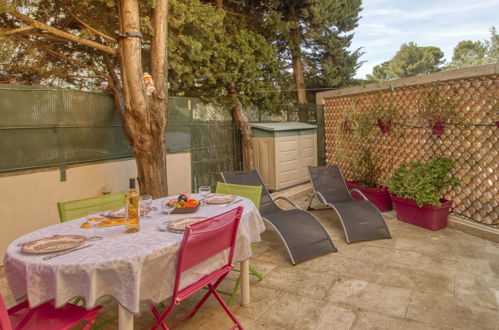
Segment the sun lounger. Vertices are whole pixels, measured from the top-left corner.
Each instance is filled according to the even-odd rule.
[[[353,199],[348,190],[346,184],[338,166],[309,166],[308,168],[314,191],[314,195],[310,201],[309,208],[315,196],[319,202],[330,207],[335,210],[339,217],[345,233],[347,243],[388,238],[392,238],[382,215],[376,207],[365,197],[363,193],[355,189],[366,200],[358,201]]]
[[[263,186],[260,204],[260,212],[265,221],[272,226],[282,239],[288,251],[292,264],[296,264],[322,255],[337,251],[327,232],[317,219],[307,212],[299,208],[295,203],[284,197],[278,197],[274,200],[280,199],[284,200],[291,204],[296,209],[284,210],[277,206],[271,197],[260,176],[256,170],[245,170],[247,171],[225,172],[221,174],[227,183],[246,185]]]

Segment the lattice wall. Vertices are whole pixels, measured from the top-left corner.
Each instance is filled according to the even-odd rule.
[[[429,88],[429,85],[416,85],[372,92],[325,98],[326,159],[328,164],[339,164],[347,179],[355,179],[356,175],[353,162],[362,145],[368,143],[371,148],[382,178],[389,178],[395,168],[405,161],[414,160],[427,160],[439,154],[454,159],[457,165],[455,173],[461,180],[461,184],[447,193],[445,197],[453,200],[452,212],[486,224],[499,224],[499,175],[498,171],[499,155],[499,130],[494,122],[499,120],[497,110],[493,110],[493,104],[499,100],[499,75],[489,75],[441,82],[442,93],[458,102],[459,114],[467,120],[466,125],[446,124],[444,135],[433,135],[427,120],[418,115],[418,101],[422,95],[422,91]],[[359,131],[344,129],[345,114],[352,111],[352,102],[355,102],[355,112],[364,113],[371,111],[371,105],[377,98],[381,98],[385,104],[393,103],[397,110],[390,133],[382,134],[374,122],[369,128],[367,137],[360,139],[353,135]]]

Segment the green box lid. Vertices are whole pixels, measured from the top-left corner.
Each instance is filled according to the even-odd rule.
[[[253,123],[252,122],[251,127],[255,129],[259,129],[272,132],[281,131],[299,130],[316,129],[317,127],[316,125],[306,124],[307,123],[293,122],[278,122],[276,123]]]

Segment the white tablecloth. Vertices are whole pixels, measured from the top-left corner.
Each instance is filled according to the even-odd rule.
[[[125,308],[134,313],[139,313],[139,300],[149,300],[159,302],[171,296],[175,277],[175,270],[179,246],[183,235],[158,230],[158,224],[191,215],[170,215],[159,211],[150,213],[152,219],[141,219],[141,232],[125,235],[123,226],[97,228],[97,235],[104,237],[99,241],[87,242],[91,247],[49,260],[42,261],[43,255],[32,255],[21,253],[17,243],[29,241],[58,234],[71,234],[91,236],[94,230],[79,228],[86,219],[78,219],[44,228],[28,234],[12,242],[8,248],[4,260],[5,272],[10,287],[15,298],[20,299],[27,295],[30,306],[34,307],[49,300],[55,300],[55,306],[59,307],[76,297],[83,297],[88,308],[95,306],[97,299],[104,296],[112,296]],[[226,207],[218,205],[209,205],[201,207],[193,216],[214,216],[238,206],[244,207],[237,238],[234,262],[245,260],[251,256],[251,243],[260,242],[260,234],[266,229],[258,211],[250,200],[244,198],[242,202]],[[190,284],[223,264],[227,256],[218,255],[191,269],[183,275],[181,287]],[[163,200],[157,200],[152,204],[158,207]]]

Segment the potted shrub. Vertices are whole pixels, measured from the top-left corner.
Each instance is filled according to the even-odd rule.
[[[457,94],[455,89],[452,90],[452,95],[448,96],[445,95],[445,91],[442,85],[438,84],[439,85],[432,85],[427,89],[423,91],[418,103],[418,112],[421,117],[427,119],[429,124],[432,129],[432,135],[440,135],[444,134],[444,124],[455,120],[462,121],[462,118],[458,114],[458,103],[456,99]]]
[[[393,203],[399,220],[413,224],[432,230],[437,230],[445,227],[452,202],[441,197],[447,188],[453,187],[459,184],[459,180],[450,174],[451,170],[455,167],[454,161],[445,157],[438,157],[426,163],[419,161],[414,161],[403,163],[400,167],[395,170],[394,174],[389,180],[384,181],[390,191]]]
[[[370,111],[371,115],[375,119],[378,126],[383,134],[388,133],[392,124],[392,121],[397,111],[397,110],[391,101],[390,105],[386,106],[385,105],[381,97],[381,93],[378,92],[375,98],[372,103]]]
[[[354,189],[360,190],[381,212],[385,212],[391,210],[392,207],[390,195],[387,188],[379,184],[379,171],[376,164],[376,160],[373,156],[370,149],[367,147],[363,147],[353,163],[354,167],[354,172],[356,173],[355,180],[349,181],[345,181],[349,190]],[[352,197],[357,200],[363,200],[362,196],[356,192],[352,192]]]

